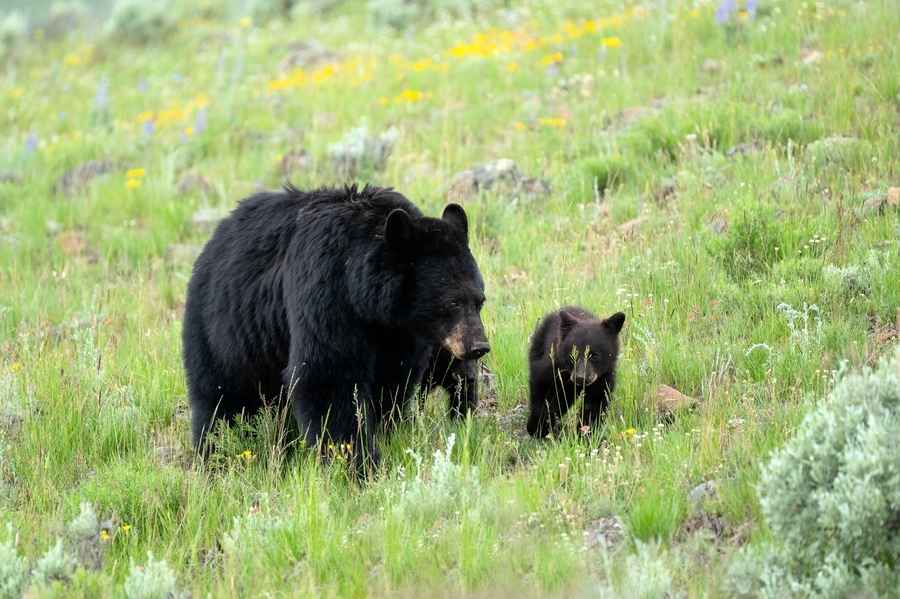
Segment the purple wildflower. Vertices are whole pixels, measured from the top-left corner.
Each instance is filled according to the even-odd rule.
[[[757,0],[747,0],[746,9],[751,19],[755,17],[756,12],[757,8]]]
[[[95,108],[99,110],[103,110],[107,108],[109,100],[109,83],[108,79],[104,77],[100,82],[97,89],[94,102]]]
[[[208,122],[207,110],[204,106],[204,108],[199,109],[196,115],[194,129],[195,134],[201,134],[206,130]]]
[[[725,24],[731,19],[736,10],[736,5],[735,0],[722,0],[715,13],[715,19],[718,24]]]
[[[153,120],[149,119],[143,123],[143,133],[149,137],[153,135],[155,131],[155,124]]]
[[[33,153],[37,150],[39,143],[39,139],[35,133],[31,132],[26,138],[25,143],[25,150],[27,154]]]
[[[139,83],[137,88],[139,93],[144,94],[148,91],[149,87],[149,85],[146,79],[141,79]]]

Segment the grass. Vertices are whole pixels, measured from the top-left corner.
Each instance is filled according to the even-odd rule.
[[[55,544],[86,500],[112,525],[99,570],[82,570],[38,594],[119,596],[132,564],[146,564],[148,550],[174,568],[179,587],[197,596],[459,596],[564,596],[599,593],[613,576],[599,550],[583,541],[599,519],[616,515],[626,534],[610,562],[622,564],[637,542],[658,542],[675,591],[694,596],[720,596],[730,557],[740,543],[767,536],[754,490],[759,466],[831,385],[838,363],[870,364],[895,341],[900,295],[900,211],[863,211],[864,199],[899,183],[900,54],[895,39],[900,17],[891,3],[765,1],[757,17],[718,26],[709,3],[595,4],[532,1],[513,18],[500,12],[415,26],[399,36],[370,22],[360,2],[294,22],[252,23],[235,16],[184,19],[177,31],[146,46],[103,37],[89,26],[60,39],[27,39],[6,56],[0,82],[0,171],[14,175],[0,186],[0,513],[19,534],[19,551],[33,562]],[[225,211],[257,187],[281,184],[280,158],[290,150],[305,149],[313,161],[290,177],[300,187],[340,182],[327,157],[330,146],[362,123],[376,133],[395,125],[400,134],[385,171],[364,174],[372,182],[396,186],[432,215],[444,206],[443,192],[456,172],[492,159],[511,157],[525,174],[550,181],[550,197],[515,200],[493,191],[467,201],[474,250],[489,290],[484,317],[493,349],[486,362],[496,376],[496,405],[457,426],[443,419],[438,396],[382,444],[384,468],[363,487],[349,482],[341,464],[318,464],[306,452],[278,450],[278,414],[222,432],[223,451],[205,468],[191,461],[179,321],[193,252],[210,233],[191,219],[201,207]],[[626,311],[619,387],[603,426],[587,439],[571,428],[561,438],[540,443],[524,436],[527,338],[544,312],[574,302],[603,314]],[[725,526],[711,553],[700,540],[690,489],[714,478],[720,490],[703,506]],[[313,38],[337,54],[331,65],[279,73],[289,43]],[[111,160],[116,167],[68,198],[51,190],[65,171],[90,159]],[[660,383],[702,400],[697,409],[660,424],[652,396]],[[177,191],[185,172],[199,173],[211,183],[209,194]],[[825,270],[860,266],[866,285],[844,285]],[[859,140],[835,153],[806,147],[838,134]],[[799,313],[815,304],[819,319],[792,320],[782,303]],[[599,32],[576,25],[602,16]]]

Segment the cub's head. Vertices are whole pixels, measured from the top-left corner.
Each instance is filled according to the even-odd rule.
[[[414,218],[402,209],[395,209],[387,217],[384,232],[385,243],[392,261],[401,266],[405,273],[402,298],[396,308],[395,316],[399,322],[418,335],[438,343],[459,360],[478,359],[490,351],[480,313],[485,300],[484,283],[476,262],[468,247],[468,221],[464,209],[456,204],[448,204],[440,219],[424,217]]]
[[[619,312],[603,320],[591,319],[583,320],[564,310],[560,314],[560,333],[561,341],[555,359],[558,370],[564,373],[578,387],[588,386],[594,383],[601,377],[614,371],[619,353],[619,334],[625,322],[625,313]]]

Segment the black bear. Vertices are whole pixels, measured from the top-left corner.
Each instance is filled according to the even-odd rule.
[[[585,395],[580,421],[580,426],[590,426],[604,413],[615,386],[615,370],[619,352],[619,335],[625,320],[625,314],[619,312],[602,321],[584,308],[568,306],[546,316],[538,326],[532,338],[529,354],[530,411],[526,428],[531,436],[541,438],[552,432],[557,433],[560,421],[581,393]]]
[[[310,446],[324,439],[344,447],[350,442],[355,457],[377,462],[374,436],[377,424],[386,424],[402,409],[417,388],[441,385],[450,392],[450,412],[458,417],[477,403],[476,361],[490,350],[479,313],[485,300],[482,276],[468,246],[468,221],[462,206],[449,203],[440,219],[425,217],[413,203],[392,188],[351,187],[303,192],[289,185],[283,191],[259,193],[242,201],[218,226],[195,263],[187,294],[183,326],[183,356],[192,415],[193,442],[197,450],[205,450],[205,438],[217,419],[232,420],[237,414],[253,415],[267,400],[288,401],[299,429]]]

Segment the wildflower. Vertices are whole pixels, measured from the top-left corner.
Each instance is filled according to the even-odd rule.
[[[183,131],[184,134],[188,137],[192,136],[194,132],[194,128],[192,127],[186,127]]]
[[[137,179],[142,178],[147,174],[144,168],[131,168],[126,173],[126,177],[133,178]]]
[[[399,102],[415,103],[424,99],[425,95],[423,92],[416,90],[409,89],[405,89],[396,97],[396,101]]]
[[[197,134],[203,133],[206,129],[208,120],[206,107],[201,107],[198,111],[195,118],[195,123],[194,128]]]
[[[618,37],[612,36],[610,37],[605,37],[601,39],[601,45],[606,48],[618,48],[622,46],[622,40]]]
[[[39,145],[39,140],[36,134],[32,132],[27,137],[25,141],[25,149],[28,154],[32,153],[36,151]]]
[[[545,117],[538,120],[541,125],[553,128],[565,128],[567,121],[564,117]]]
[[[757,8],[757,0],[747,0],[746,7],[746,11],[751,19],[755,17]]]
[[[123,523],[120,527],[121,532],[127,535],[130,531],[132,527],[131,526],[131,525],[127,523]]]
[[[547,66],[559,63],[563,60],[563,54],[558,51],[551,54],[544,56],[541,60],[541,65]]]
[[[99,537],[101,541],[105,542],[109,541],[111,537],[107,529],[101,529],[99,533]]]
[[[635,428],[631,427],[628,428],[621,432],[622,438],[629,439],[636,435],[637,431]]]
[[[722,0],[715,13],[715,19],[718,24],[724,24],[730,20],[732,16],[736,11],[736,7],[735,0]]]
[[[511,62],[506,65],[506,70],[509,72],[516,72],[519,68],[519,66],[517,62]]]
[[[141,179],[130,178],[126,180],[126,189],[134,189],[139,188],[142,184]]]
[[[10,370],[15,374],[16,374],[22,370],[22,365],[20,362],[16,361],[17,362],[13,362],[10,366]]]
[[[250,462],[255,456],[251,450],[247,449],[240,453],[238,457],[242,459],[246,462]]]
[[[108,107],[109,97],[109,81],[105,76],[99,83],[95,96],[94,103],[95,108],[102,111]]]
[[[13,98],[17,99],[22,97],[24,94],[24,89],[18,86],[13,88],[9,91],[9,95]]]
[[[239,24],[240,28],[245,29],[249,29],[252,25],[252,19],[249,17],[244,16],[246,17],[242,17],[239,21]]]
[[[153,120],[145,120],[142,126],[143,132],[147,137],[152,136],[155,131],[155,125]]]
[[[518,130],[522,130],[526,129],[526,124],[520,121],[517,121],[513,123],[513,127]]]

